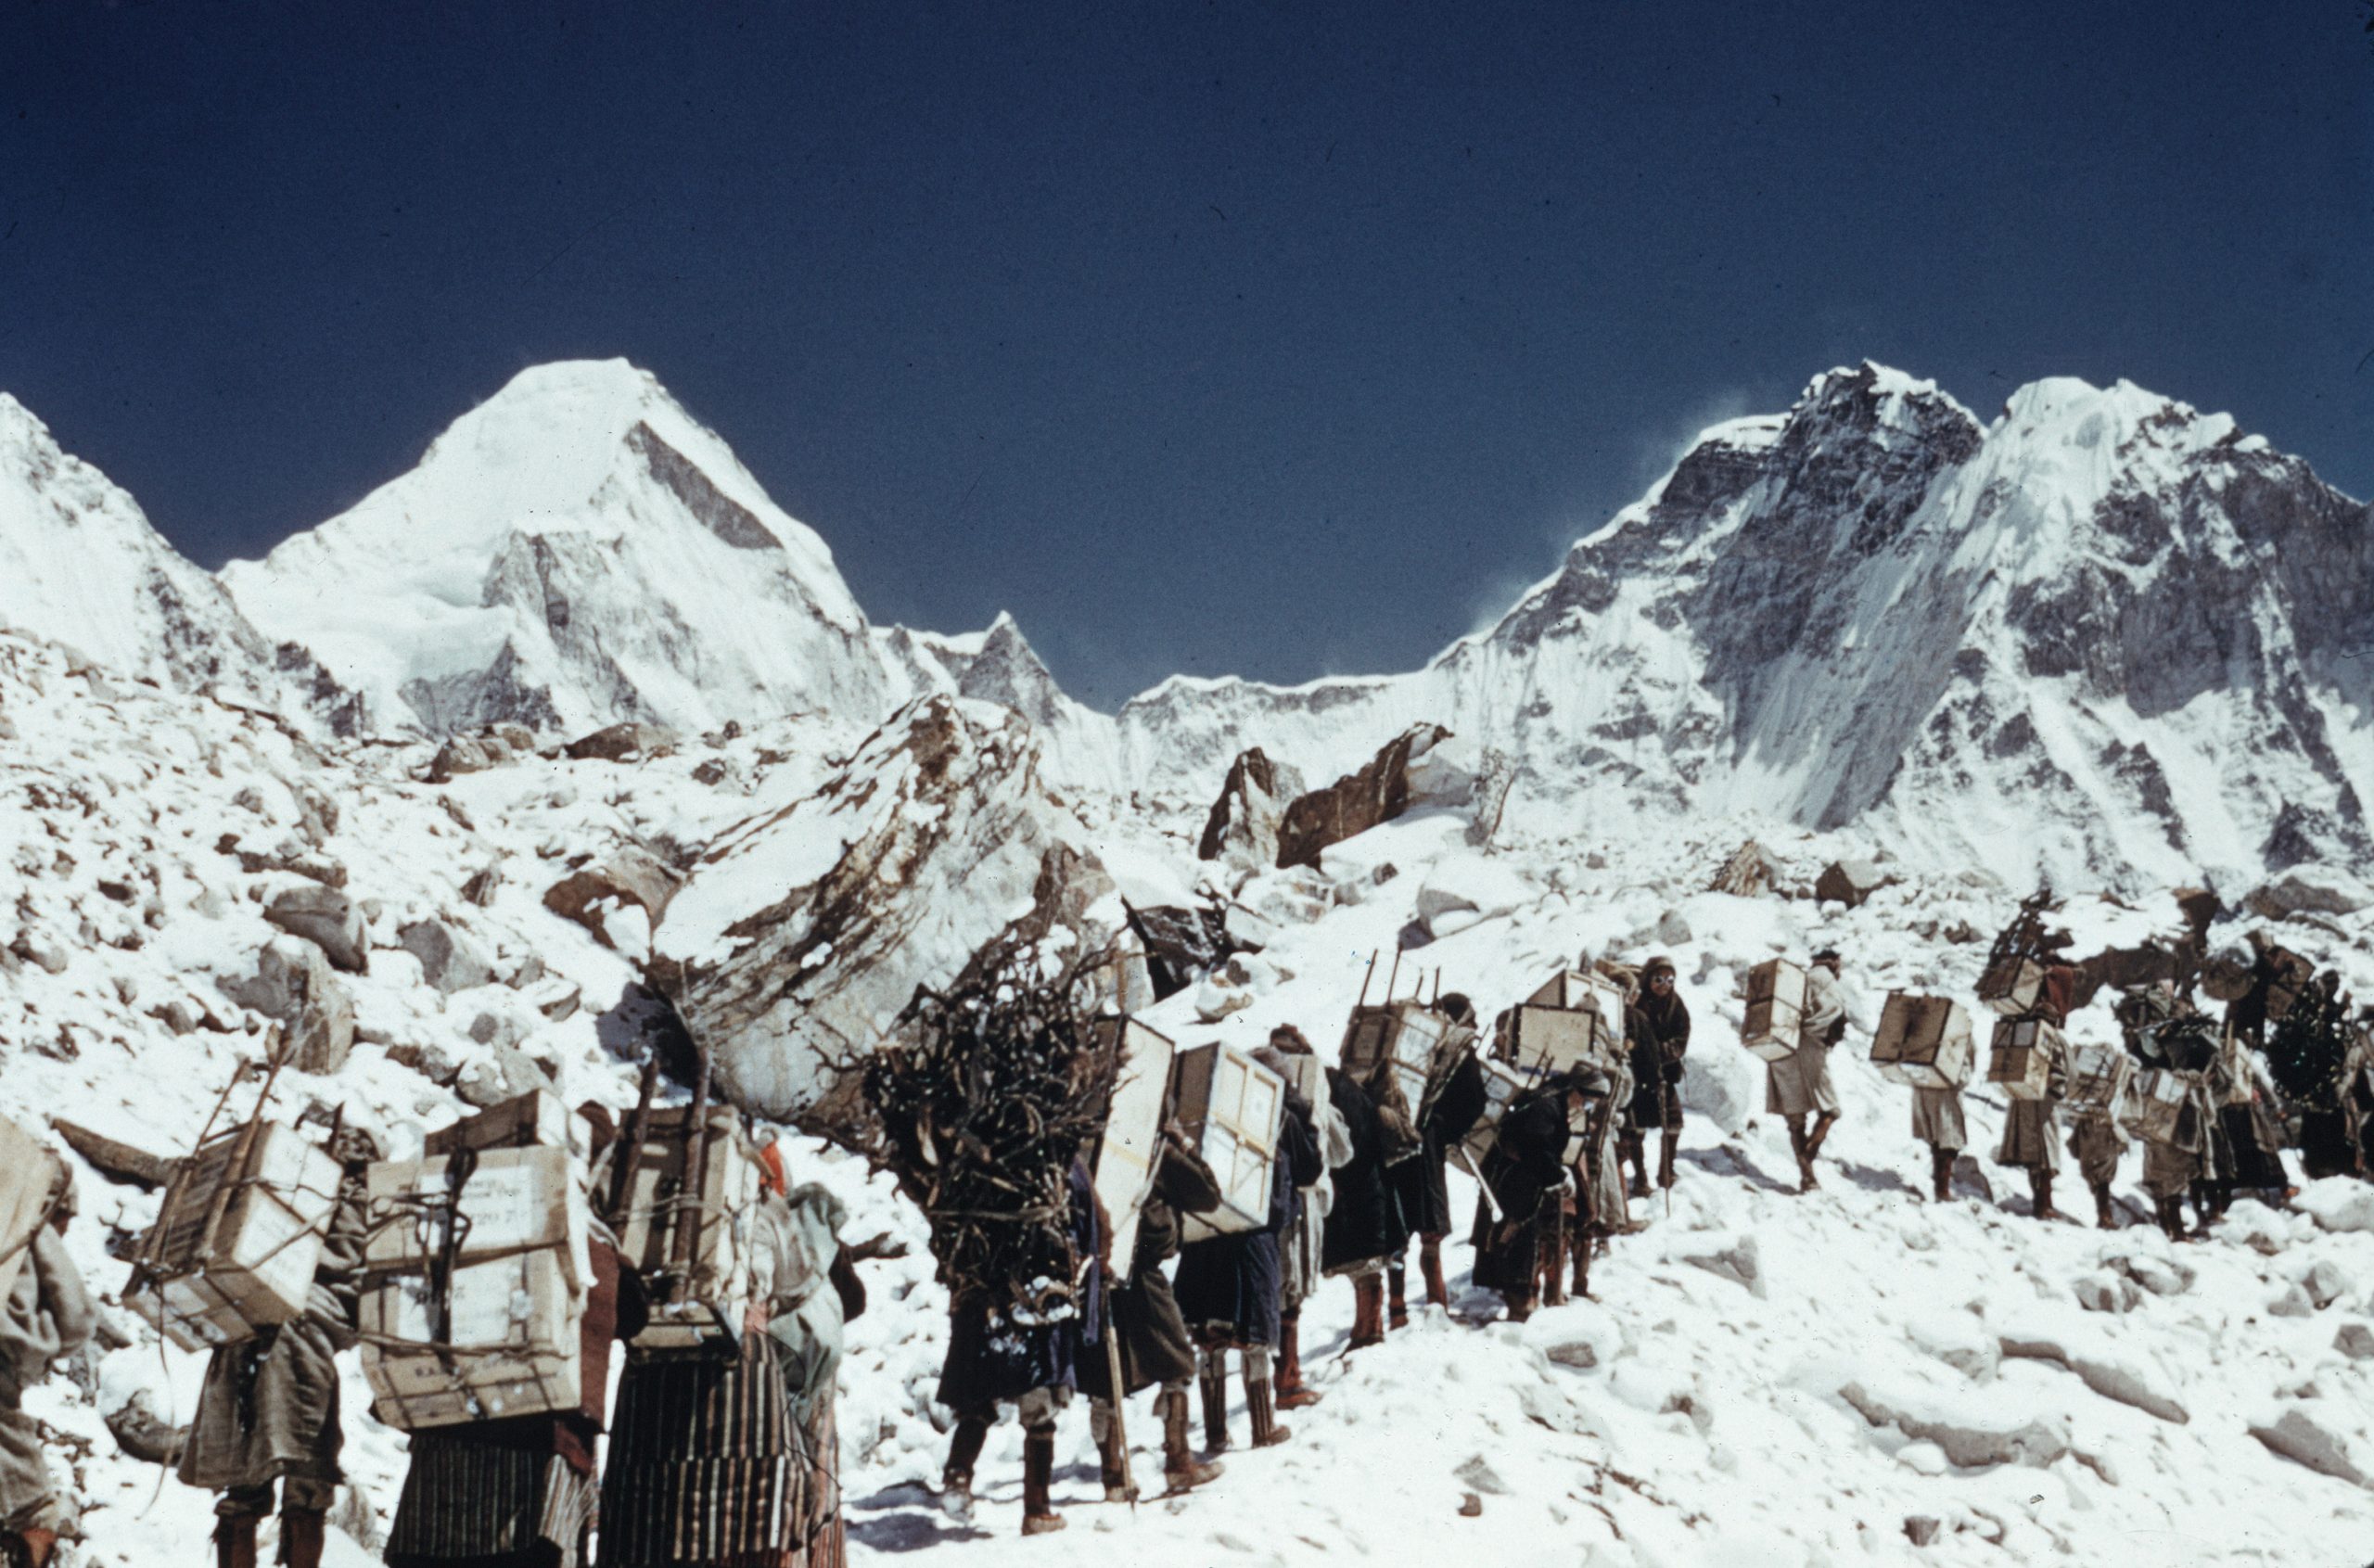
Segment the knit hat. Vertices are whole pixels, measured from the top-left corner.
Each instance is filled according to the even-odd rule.
[[[1643,982],[1660,973],[1676,974],[1676,966],[1669,957],[1659,955],[1651,958],[1643,967],[1641,974]]]

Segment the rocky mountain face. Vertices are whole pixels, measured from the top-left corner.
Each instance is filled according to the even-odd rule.
[[[350,733],[360,722],[360,708],[300,644],[274,644],[242,615],[219,582],[178,554],[151,526],[134,499],[93,466],[62,451],[45,424],[10,396],[0,392],[0,626],[67,644],[117,676],[148,680],[183,692],[207,690],[239,703],[287,709],[309,722]]]

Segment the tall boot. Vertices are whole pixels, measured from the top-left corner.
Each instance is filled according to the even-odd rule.
[[[1303,1379],[1299,1351],[1299,1314],[1297,1310],[1282,1314],[1280,1356],[1275,1390],[1277,1407],[1285,1409],[1295,1409],[1314,1406],[1321,1401],[1322,1396],[1306,1385]]]
[[[1951,1202],[1951,1179],[1953,1167],[1959,1151],[1941,1148],[1933,1145],[1931,1154],[1932,1176],[1934,1201],[1942,1204]]]
[[[1792,1117],[1787,1123],[1790,1144],[1797,1164],[1800,1179],[1800,1192],[1814,1190],[1819,1185],[1812,1166],[1808,1137],[1801,1118]]]
[[[321,1568],[325,1544],[325,1515],[322,1511],[284,1508],[281,1514],[281,1538],[280,1562],[287,1568]]]
[[[1199,1382],[1206,1434],[1206,1451],[1214,1454],[1224,1452],[1229,1447],[1228,1417],[1227,1353],[1223,1348],[1206,1347],[1200,1356]]]
[[[1589,1298],[1589,1277],[1590,1261],[1597,1245],[1593,1224],[1589,1217],[1590,1198],[1588,1189],[1578,1199],[1577,1212],[1572,1222],[1570,1243],[1572,1264],[1572,1295],[1580,1298]]]
[[[1676,1165],[1679,1132],[1678,1128],[1667,1128],[1661,1136],[1657,1186],[1670,1190],[1676,1183]]]
[[[1627,1164],[1633,1170],[1627,1187],[1628,1197],[1647,1198],[1651,1193],[1647,1172],[1645,1135],[1639,1130],[1627,1130],[1619,1137],[1619,1170]]]
[[[1223,1465],[1198,1461],[1192,1451],[1190,1437],[1191,1418],[1188,1396],[1183,1388],[1166,1390],[1158,1398],[1164,1430],[1165,1472],[1168,1495],[1176,1495],[1209,1482],[1222,1473]]]
[[[57,1532],[42,1527],[28,1527],[18,1534],[18,1540],[23,1550],[23,1560],[27,1568],[47,1568],[53,1558],[58,1537]]]
[[[2154,1195],[2154,1212],[2161,1228],[2172,1242],[2183,1242],[2188,1239],[2184,1232],[2180,1198]]]
[[[2090,1189],[2096,1204],[2099,1228],[2106,1230],[2116,1230],[2119,1226],[2114,1211],[2111,1188],[2108,1182],[2090,1183]]]
[[[1420,1258],[1421,1270],[1429,1304],[1448,1308],[1449,1301],[1441,1256],[1442,1239],[1434,1237],[1422,1238]]]
[[[1809,1160],[1818,1156],[1830,1133],[1839,1119],[1837,1112],[1822,1112],[1818,1115],[1807,1135],[1807,1156]]]
[[[1054,1512],[1051,1494],[1055,1431],[1050,1426],[1026,1429],[1024,1444],[1024,1496],[1025,1514],[1021,1534],[1031,1536],[1064,1530],[1067,1522]]]
[[[1389,1295],[1387,1322],[1390,1329],[1398,1330],[1407,1328],[1409,1320],[1406,1301],[1406,1270],[1402,1261],[1397,1259],[1387,1265],[1386,1275]]]
[[[1103,1398],[1093,1398],[1091,1407],[1091,1429],[1099,1452],[1101,1480],[1107,1503],[1135,1502],[1137,1490],[1130,1476],[1126,1452],[1121,1440],[1123,1424],[1116,1419],[1115,1406]]]
[[[2031,1180],[2033,1199],[2032,1209],[2035,1217],[2048,1221],[2061,1218],[2053,1199],[2054,1174],[2049,1168],[2039,1166],[2031,1168]]]
[[[252,1513],[220,1517],[213,1536],[218,1568],[257,1568],[257,1536],[260,1516]]]
[[[1252,1446],[1257,1448],[1270,1447],[1286,1442],[1290,1434],[1288,1428],[1277,1422],[1269,1357],[1263,1352],[1248,1351],[1244,1355],[1244,1380],[1250,1419]]]
[[[1544,1305],[1554,1306],[1565,1304],[1567,1297],[1565,1279],[1566,1226],[1563,1217],[1544,1240],[1538,1266],[1538,1290]]]
[[[942,1509],[958,1522],[969,1522],[972,1517],[972,1490],[975,1468],[988,1435],[988,1423],[974,1418],[962,1418],[953,1432],[949,1458],[944,1467],[940,1502]]]
[[[1375,1274],[1355,1278],[1356,1306],[1355,1321],[1347,1348],[1357,1349],[1381,1344],[1385,1338],[1384,1317],[1384,1281]]]

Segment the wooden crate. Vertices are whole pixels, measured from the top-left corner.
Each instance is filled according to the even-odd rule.
[[[1948,998],[1894,991],[1886,1000],[1870,1053],[1872,1065],[1893,1081],[1918,1088],[1959,1089],[1969,1082],[1974,1064],[1974,1042],[1969,1017],[1959,1004]]]
[[[1776,957],[1754,966],[1747,975],[1746,1004],[1742,1031],[1742,1046],[1765,1061],[1780,1061],[1791,1055],[1799,1046],[1801,1026],[1807,1005],[1808,976],[1804,969],[1787,960]]]
[[[1526,1074],[1506,1062],[1488,1059],[1480,1062],[1486,1095],[1485,1106],[1477,1121],[1461,1144],[1478,1167],[1496,1140],[1499,1122],[1510,1105],[1532,1085]]]
[[[1602,974],[1574,970],[1564,970],[1528,997],[1523,1005],[1585,1012],[1596,1014],[1608,1039],[1604,1048],[1612,1058],[1622,1053],[1626,1030],[1626,1002],[1623,988]]]
[[[1181,1216],[1184,1241],[1259,1230],[1268,1224],[1276,1154],[1283,1117],[1283,1079],[1234,1045],[1216,1042],[1178,1052],[1173,1077],[1178,1120],[1219,1179],[1222,1193],[1219,1206],[1209,1214]]]
[[[760,1167],[733,1109],[712,1105],[705,1121],[708,1155],[705,1184],[696,1197],[684,1192],[694,1143],[689,1106],[655,1110],[630,1175],[625,1211],[616,1226],[621,1260],[642,1271],[647,1283],[657,1281],[650,1324],[632,1343],[645,1348],[688,1348],[720,1338],[738,1338],[750,1288],[744,1261],[749,1216],[761,1195]],[[677,1225],[697,1214],[699,1222],[693,1265],[684,1278],[676,1279],[674,1237]]]
[[[2012,1098],[2042,1101],[2049,1092],[2051,1067],[2064,1047],[2060,1033],[2042,1019],[2005,1017],[1998,1019],[1993,1030],[1988,1068],[1988,1082],[2002,1087]]]
[[[238,1157],[246,1128],[236,1128],[209,1139],[185,1163],[165,1193],[158,1219],[134,1255],[143,1268],[142,1285],[124,1303],[183,1349],[196,1351],[244,1342],[264,1327],[295,1320],[305,1309],[340,1181],[340,1167],[330,1155],[291,1128],[268,1123],[259,1126],[243,1165]]]
[[[1169,1082],[1177,1052],[1173,1041],[1132,1017],[1100,1019],[1094,1026],[1101,1048],[1119,1050],[1120,1061],[1097,1153],[1093,1179],[1096,1194],[1113,1228],[1109,1256],[1117,1271],[1130,1269],[1142,1206],[1153,1187],[1160,1158]]]
[[[587,1289],[593,1277],[586,1249],[588,1205],[573,1170],[571,1154],[566,1147],[494,1148],[479,1154],[457,1193],[449,1189],[452,1156],[408,1162],[377,1162],[366,1172],[369,1228],[364,1264],[371,1271],[422,1271],[441,1253],[457,1214],[462,1221],[456,1260],[469,1264],[526,1251],[557,1249],[571,1290]]]
[[[2033,1012],[2042,993],[2046,974],[2044,963],[2032,957],[2015,955],[1998,961],[1985,970],[1977,985],[1977,998],[1999,1013],[2015,1016]]]
[[[2167,1143],[2187,1151],[2199,1150],[2202,1131],[2192,1077],[2163,1068],[2148,1068],[2136,1073],[2130,1092],[2118,1113],[2120,1123],[2130,1134],[2148,1141]]]
[[[62,1165],[58,1158],[38,1140],[13,1122],[0,1116],[0,1304],[6,1301],[40,1226],[47,1221],[50,1203],[61,1178]]]
[[[1589,1011],[1559,1009],[1525,1003],[1511,1011],[1507,1039],[1508,1060],[1530,1082],[1539,1082],[1576,1065],[1587,1064],[1611,1069],[1616,1064],[1613,1039],[1599,1014]]]
[[[362,1296],[363,1365],[378,1421],[401,1430],[418,1431],[475,1421],[577,1409],[583,1399],[581,1356],[582,1294],[571,1288],[562,1245],[466,1264],[453,1271],[449,1288],[450,1339],[438,1341],[435,1291],[428,1275],[412,1272],[377,1276]],[[572,1240],[580,1252],[585,1243],[581,1226]]]
[[[1410,999],[1390,1004],[1355,1008],[1338,1056],[1341,1068],[1365,1087],[1376,1090],[1388,1076],[1398,1085],[1414,1119],[1427,1103],[1436,1077],[1467,1036],[1449,1016]]]
[[[2134,1058],[2120,1045],[2097,1042],[2070,1042],[2067,1046],[2065,1103],[2080,1111],[2112,1111],[2121,1103],[2134,1071]]]
[[[424,1153],[429,1156],[451,1154],[465,1148],[485,1150],[538,1146],[567,1150],[570,1145],[571,1113],[554,1090],[542,1088],[468,1116],[427,1137]]]

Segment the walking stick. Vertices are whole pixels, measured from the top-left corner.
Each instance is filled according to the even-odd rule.
[[[1364,974],[1362,985],[1356,1006],[1356,1010],[1365,1005],[1366,992],[1372,981],[1377,955],[1373,950]]]
[[[1109,1382],[1112,1438],[1117,1451],[1124,1489],[1134,1515],[1140,1491],[1134,1480],[1124,1416],[1126,1397],[1113,1304],[1113,1281],[1108,1272],[1102,1298],[1104,1330]]]

